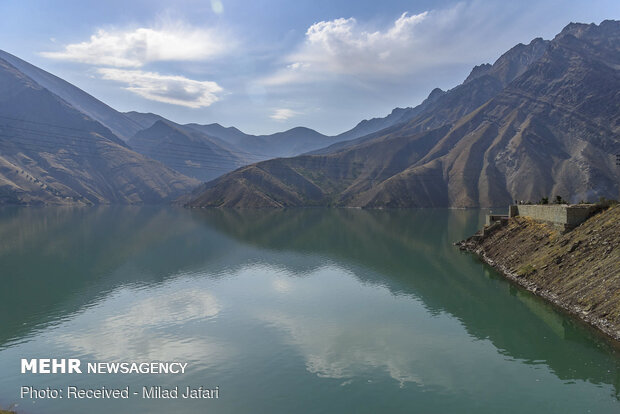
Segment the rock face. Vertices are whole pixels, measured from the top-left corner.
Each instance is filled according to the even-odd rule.
[[[198,182],[166,167],[158,162],[132,151],[127,145],[107,128],[33,80],[5,60],[0,59],[0,204],[46,204],[157,203],[175,198],[194,187]]]
[[[409,119],[367,136],[335,145],[309,155],[257,163],[237,170],[206,184],[194,193],[187,205],[195,207],[270,207],[324,205],[364,207],[479,207],[506,205],[517,199],[535,201],[545,196],[562,195],[574,202],[606,196],[614,198],[618,196],[619,171],[615,165],[615,154],[620,152],[620,22],[606,21],[598,25],[570,24],[550,42],[535,38],[529,45],[518,45],[503,55],[491,66],[486,65],[473,70],[466,82],[446,92],[433,93]]]
[[[478,240],[471,238],[460,243],[462,249],[476,253],[510,279],[581,318],[615,339],[620,341],[620,206],[615,206],[589,219],[570,232],[561,235],[552,226],[523,217],[512,217],[505,226],[499,228]]]

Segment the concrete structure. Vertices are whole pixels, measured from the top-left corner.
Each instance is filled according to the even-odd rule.
[[[504,220],[507,220],[509,217],[509,215],[503,215],[489,214],[491,215],[486,215],[485,227],[486,226],[490,226],[496,222]]]
[[[563,204],[561,205],[511,205],[509,208],[509,217],[522,216],[549,223],[557,227],[563,231],[568,231],[576,227],[596,212],[597,208],[596,204],[581,204],[571,205]]]
[[[508,215],[486,215],[486,224],[483,228],[481,232],[481,237],[485,237],[489,235],[497,229],[507,224],[509,219]]]

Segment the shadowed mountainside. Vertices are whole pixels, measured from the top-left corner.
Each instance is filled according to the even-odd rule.
[[[195,186],[198,182],[166,167],[133,151],[108,129],[45,88],[4,60],[0,59],[0,204],[88,204],[117,203],[128,204],[161,202],[177,197]]]
[[[59,97],[79,111],[87,115],[94,120],[99,122],[110,130],[117,136],[126,141],[137,132],[141,129],[141,126],[133,120],[90,95],[82,90],[62,79],[45,71],[6,52],[0,50],[0,59],[4,60],[42,87],[48,90]]]

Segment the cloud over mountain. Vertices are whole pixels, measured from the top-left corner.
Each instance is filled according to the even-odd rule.
[[[185,77],[176,75],[163,75],[153,72],[147,72],[139,70],[129,70],[110,68],[101,68],[97,70],[103,79],[116,81],[126,84],[126,89],[143,97],[150,100],[193,108],[197,108],[209,106],[219,99],[217,93],[224,91],[217,83],[209,81],[201,81],[189,79]]]
[[[282,121],[286,120],[298,114],[299,113],[291,109],[285,108],[278,108],[280,109],[275,109],[273,114],[269,117],[272,119]]]

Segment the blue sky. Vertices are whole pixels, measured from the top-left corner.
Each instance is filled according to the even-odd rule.
[[[149,0],[78,0],[0,1],[3,24],[0,28],[0,48],[67,80],[121,111],[133,110],[158,113],[177,122],[220,123],[226,126],[234,125],[248,133],[270,133],[302,125],[326,134],[336,134],[351,128],[362,119],[387,115],[394,107],[414,106],[422,101],[434,87],[448,89],[462,82],[474,65],[494,61],[502,53],[519,42],[526,43],[536,37],[551,38],[569,22],[599,23],[605,19],[620,19],[620,1],[563,1],[549,0],[509,2],[484,0],[462,1],[337,1],[187,0],[175,1]]]

